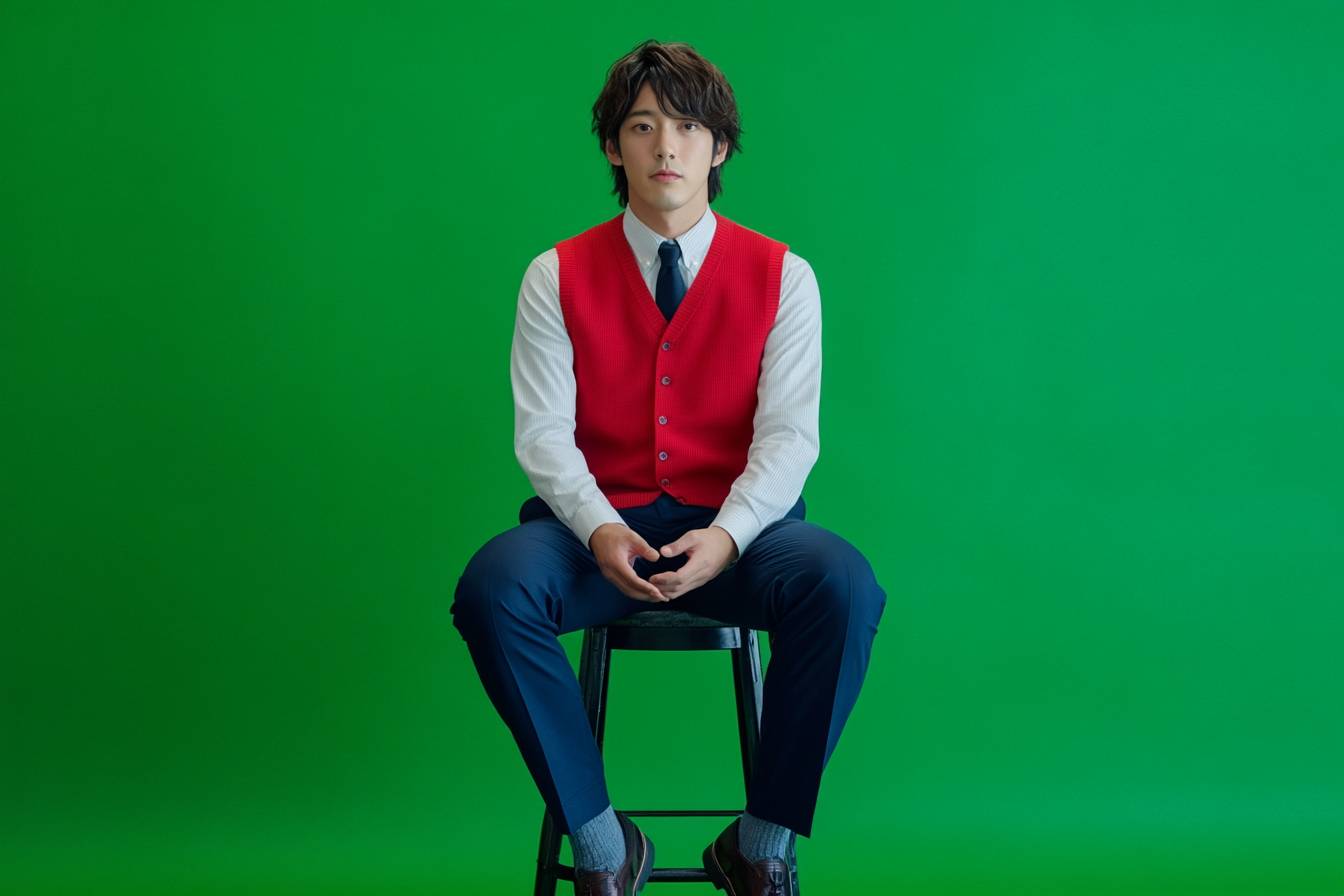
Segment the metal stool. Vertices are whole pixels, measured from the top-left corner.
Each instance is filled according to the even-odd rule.
[[[731,650],[744,780],[749,787],[759,737],[763,678],[756,630],[738,627],[679,610],[649,610],[585,630],[581,654],[579,680],[588,717],[597,746],[602,750],[611,650]],[[574,867],[558,863],[562,836],[547,809],[543,818],[534,896],[554,896],[558,880],[574,881]],[[711,882],[703,868],[654,868],[649,882]],[[683,817],[738,816],[742,810],[663,810],[625,811],[630,817]],[[791,842],[788,859],[791,867],[796,868],[796,859]],[[796,869],[793,876],[793,893],[798,894]]]

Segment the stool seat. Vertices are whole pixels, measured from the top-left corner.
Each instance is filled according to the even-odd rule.
[[[579,681],[596,746],[602,750],[612,650],[730,650],[744,779],[749,789],[759,738],[763,683],[757,631],[671,608],[646,610],[585,630],[580,662]],[[548,810],[544,813],[534,895],[554,896],[558,880],[574,880],[574,867],[559,864],[561,835]],[[649,882],[711,882],[703,868],[654,868]],[[626,810],[629,816],[738,816],[742,810]],[[796,860],[790,847],[790,862],[793,868],[793,892],[797,894]]]
[[[608,623],[606,627],[608,646],[613,649],[644,650],[695,650],[738,649],[743,645],[742,630],[734,626],[685,611],[668,609],[643,611]]]
[[[642,611],[608,623],[608,627],[690,628],[695,627],[733,627],[728,624],[686,611],[669,609]]]

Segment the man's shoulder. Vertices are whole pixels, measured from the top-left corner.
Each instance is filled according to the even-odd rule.
[[[558,268],[558,253],[556,248],[553,246],[548,248],[531,260],[525,276],[533,276],[550,273],[554,277],[554,273]]]
[[[747,236],[770,240],[774,243],[778,241],[748,226],[715,211],[713,213],[716,219],[716,224],[721,227],[725,226],[730,229],[738,231]]]
[[[718,227],[734,234],[734,242],[738,242],[752,245],[759,250],[780,255],[787,253],[788,244],[781,240],[769,236],[749,227],[715,212]]]
[[[784,254],[784,268],[786,273],[791,270],[797,271],[801,276],[802,272],[813,273],[811,266],[807,261],[790,249]]]
[[[750,239],[756,241],[763,245],[776,247],[776,251],[782,248],[783,263],[786,275],[792,270],[798,274],[805,272],[811,273],[811,267],[808,262],[794,252],[787,242],[767,235],[715,212],[719,224],[736,230]]]
[[[606,239],[608,234],[613,231],[620,232],[622,225],[622,215],[618,215],[612,218],[594,225],[579,233],[556,243],[555,248],[567,247],[582,243],[586,243],[601,239]]]

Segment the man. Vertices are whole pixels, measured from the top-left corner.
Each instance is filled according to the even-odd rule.
[[[804,521],[802,486],[817,456],[820,377],[820,300],[812,269],[784,246],[708,210],[721,189],[721,167],[739,147],[738,117],[732,90],[720,71],[685,44],[645,41],[613,65],[593,111],[593,129],[610,164],[623,214],[543,252],[526,271],[520,293],[511,360],[517,457],[538,494],[522,506],[519,526],[492,539],[471,560],[458,584],[453,613],[489,696],[513,734],[553,818],[572,841],[578,894],[638,894],[653,867],[653,845],[625,815],[613,811],[575,677],[556,636],[655,607],[673,607],[775,634],[764,691],[760,745],[745,812],[705,849],[704,863],[715,884],[733,896],[789,892],[791,837],[809,836],[821,774],[860,690],[885,597],[865,559],[842,538]]]

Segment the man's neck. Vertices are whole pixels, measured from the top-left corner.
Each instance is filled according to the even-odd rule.
[[[629,208],[638,220],[665,239],[677,239],[697,224],[707,211],[708,207],[707,196],[698,196],[680,208],[666,211],[652,207],[631,192],[629,199]]]

